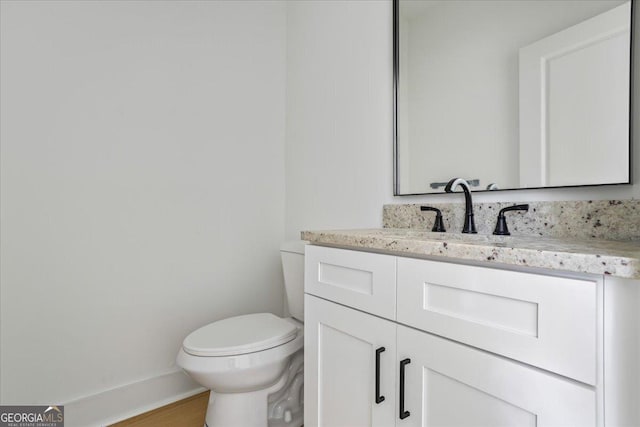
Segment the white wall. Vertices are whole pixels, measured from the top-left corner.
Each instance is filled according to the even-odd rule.
[[[392,92],[391,79],[392,73],[391,2],[374,1],[311,1],[291,2],[287,4],[287,126],[286,169],[286,233],[288,238],[297,238],[301,229],[377,227],[381,224],[382,204],[392,197]]]
[[[286,6],[281,2],[14,2],[2,0],[1,25],[1,225],[1,403],[59,403],[170,370],[183,337],[198,326],[229,315],[262,311],[281,312],[283,293],[278,248],[284,234],[285,38]]]
[[[286,158],[287,206],[287,235],[294,238],[300,230],[315,229],[378,227],[382,225],[382,203],[439,203],[464,201],[460,194],[392,197],[392,125],[393,121],[392,98],[392,19],[390,2],[348,2],[300,2],[288,4],[287,62],[289,76],[287,82],[287,154]],[[535,190],[504,191],[474,194],[474,202],[508,201],[583,200],[628,199],[640,197],[640,185],[631,185]],[[640,174],[640,148],[634,151],[634,175],[636,183]],[[640,85],[635,86],[635,97],[640,100]],[[640,108],[635,108],[635,121],[639,123]],[[640,71],[640,65],[635,63],[636,76]]]

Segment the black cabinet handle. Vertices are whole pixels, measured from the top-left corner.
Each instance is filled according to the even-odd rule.
[[[405,390],[405,365],[411,363],[411,359],[407,358],[400,362],[400,401],[399,418],[404,419],[410,416],[410,412],[404,410]]]
[[[375,350],[376,356],[375,354],[376,359],[375,370],[375,398],[376,404],[379,404],[385,400],[384,396],[380,395],[380,354],[385,351],[385,347],[381,347]]]

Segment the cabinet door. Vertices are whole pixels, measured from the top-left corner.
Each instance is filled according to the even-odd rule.
[[[305,369],[304,388],[305,402],[304,425],[308,427],[316,426],[333,427],[382,426],[386,427],[394,425],[395,406],[396,324],[310,295],[305,295]],[[377,393],[385,399],[376,399],[376,370],[379,376]]]
[[[398,362],[410,358],[410,363],[405,365],[405,393],[404,408],[410,415],[406,418],[398,421],[397,426],[478,426],[494,427],[545,426],[577,426],[584,427],[596,425],[596,394],[593,388],[489,353],[402,326],[398,326]]]

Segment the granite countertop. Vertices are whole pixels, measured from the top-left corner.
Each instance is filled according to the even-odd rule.
[[[428,257],[444,257],[452,259],[475,261],[542,268],[574,272],[610,275],[625,278],[640,279],[640,241],[614,241],[595,239],[577,239],[525,236],[472,235],[453,233],[435,233],[422,230],[385,228],[380,229],[331,230],[325,231],[303,231],[300,236],[314,244],[347,248],[369,250],[391,254]]]

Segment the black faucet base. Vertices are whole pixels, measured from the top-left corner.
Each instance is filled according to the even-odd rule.
[[[469,234],[477,234],[477,233],[474,220],[474,213],[469,213],[471,214],[467,214],[465,218],[465,222],[463,228],[462,233]]]

